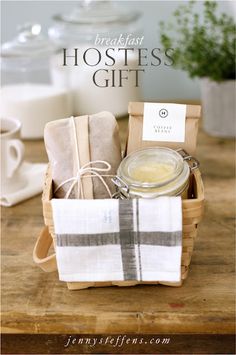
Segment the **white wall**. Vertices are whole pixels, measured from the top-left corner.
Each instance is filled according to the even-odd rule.
[[[68,12],[76,5],[77,1],[19,1],[2,1],[1,24],[1,37],[2,42],[9,40],[15,35],[17,25],[30,21],[35,21],[41,23],[46,34],[48,28],[52,23],[52,15],[63,12]],[[149,68],[144,77],[143,87],[144,99],[150,100],[167,99],[198,99],[200,96],[198,79],[194,80],[189,79],[187,74],[171,67],[160,66],[158,67]],[[158,29],[158,24],[160,20],[168,20],[176,7],[185,1],[119,1],[120,5],[126,7],[132,11],[134,8],[139,10],[143,15],[142,22],[145,38],[145,45],[150,48],[157,47],[161,47],[160,43]],[[218,1],[220,10],[235,15],[236,2],[232,1]],[[201,1],[198,1],[197,6],[199,13],[201,10]]]

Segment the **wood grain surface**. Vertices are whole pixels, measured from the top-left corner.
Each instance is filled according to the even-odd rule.
[[[234,332],[234,206],[235,193],[234,172],[234,141],[209,137],[200,131],[198,153],[205,186],[206,206],[204,219],[199,228],[188,278],[180,288],[172,288],[165,286],[140,286],[128,288],[113,287],[90,289],[79,291],[69,291],[64,283],[58,281],[57,273],[46,274],[34,265],[32,259],[32,251],[36,238],[43,226],[41,196],[35,197],[12,208],[2,208],[2,333],[100,333],[183,333],[230,334]],[[36,162],[47,162],[43,141],[27,141],[26,146],[26,159]],[[127,134],[127,120],[123,119],[119,121],[123,143]]]

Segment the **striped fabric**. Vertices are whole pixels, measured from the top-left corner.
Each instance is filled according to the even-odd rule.
[[[182,229],[182,209],[180,197],[161,197],[157,199],[144,199],[122,200],[111,199],[95,200],[52,199],[55,232],[57,239],[56,253],[60,280],[69,282],[78,281],[120,281],[127,280],[150,281],[180,281],[181,277]]]

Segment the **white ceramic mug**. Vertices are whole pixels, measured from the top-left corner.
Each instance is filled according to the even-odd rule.
[[[0,135],[1,147],[1,195],[14,191],[21,186],[21,182],[19,178],[17,173],[22,163],[24,156],[24,145],[20,139],[21,122],[19,120],[12,118],[0,118],[0,127],[1,131]]]

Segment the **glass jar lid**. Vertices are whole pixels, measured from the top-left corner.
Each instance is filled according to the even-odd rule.
[[[98,1],[94,0],[85,0],[78,3],[77,7],[73,9],[71,13],[65,14],[61,14],[53,16],[55,20],[65,22],[63,23],[78,24],[102,24],[118,22],[119,23],[127,23],[136,20],[141,15],[136,11],[128,12],[121,8],[116,6],[111,1],[107,0],[102,0]]]
[[[49,29],[49,36],[57,42],[68,43],[74,42],[82,39],[85,42],[94,39],[94,35],[103,33],[107,37],[112,37],[112,35],[123,34],[128,31],[133,32],[134,29],[129,27],[140,18],[140,12],[132,10],[128,11],[120,6],[118,6],[111,1],[107,0],[102,0],[98,1],[94,0],[79,1],[77,6],[68,14],[58,14],[53,17],[56,24]]]
[[[155,187],[160,187],[168,184],[177,178],[183,170],[184,165],[184,161],[181,155],[175,151],[168,148],[159,147],[157,148],[149,148],[137,151],[127,156],[122,162],[118,170],[118,174],[129,186],[138,187],[146,187],[150,188]]]
[[[168,148],[162,147],[156,147],[139,150],[128,155],[121,163],[118,169],[116,177],[112,179],[113,183],[117,186],[121,197],[130,198],[136,197],[149,198],[154,198],[165,195],[168,196],[177,196],[183,193],[187,189],[189,182],[190,169],[196,168],[197,166],[190,168],[189,163],[185,160],[193,159],[194,163],[198,161],[186,154],[186,158],[182,156],[182,151],[178,152]]]
[[[43,36],[41,32],[41,25],[37,23],[27,23],[19,27],[17,36],[11,41],[4,43],[1,48],[1,57],[31,57],[35,56],[35,57],[48,55],[52,53],[53,47],[51,41]]]

